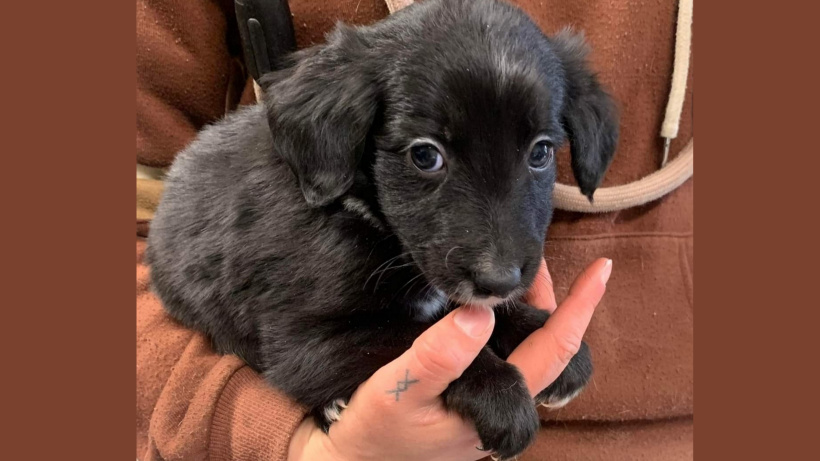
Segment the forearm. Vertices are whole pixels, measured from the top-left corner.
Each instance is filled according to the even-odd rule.
[[[304,416],[304,410],[280,392],[273,388],[235,356],[220,356],[212,350],[206,338],[174,322],[164,311],[158,299],[150,291],[148,283],[148,269],[142,262],[145,244],[138,238],[137,250],[137,459],[206,458],[217,460],[242,459],[259,459],[274,460],[285,459],[291,435]]]

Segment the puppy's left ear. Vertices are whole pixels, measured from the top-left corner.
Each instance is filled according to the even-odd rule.
[[[339,24],[327,38],[327,44],[295,53],[290,59],[292,63],[287,69],[263,76],[259,83],[265,91],[265,103],[273,139],[274,154],[283,157],[297,177],[304,197],[311,206],[327,205],[345,193],[352,185],[368,132],[375,116],[377,104],[376,84],[371,74],[372,61],[367,56],[367,45],[355,29]]]
[[[593,193],[598,187],[614,155],[619,135],[619,118],[617,108],[612,98],[601,86],[593,72],[589,69],[586,58],[589,50],[582,36],[565,29],[550,40],[564,67],[566,83],[566,98],[562,115],[564,124],[570,140],[572,170],[582,193],[592,201]]]

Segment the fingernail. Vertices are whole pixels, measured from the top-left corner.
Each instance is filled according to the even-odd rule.
[[[612,269],[612,261],[611,259],[607,259],[604,267],[601,274],[601,280],[604,285],[606,285],[610,277]]]
[[[478,337],[483,336],[490,327],[494,316],[492,310],[486,307],[478,306],[462,306],[456,313],[454,317],[454,321],[458,327],[468,335],[472,337]]]

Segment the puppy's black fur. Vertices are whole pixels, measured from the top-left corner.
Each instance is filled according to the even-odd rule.
[[[409,7],[377,25],[355,28],[339,25],[324,44],[293,54],[284,70],[264,76],[265,102],[238,111],[203,132],[173,163],[150,234],[148,252],[153,286],[169,312],[183,323],[208,333],[218,351],[238,354],[276,386],[312,409],[322,427],[330,424],[322,410],[338,398],[346,399],[371,374],[409,348],[416,337],[459,302],[498,304],[497,324],[490,342],[464,374],[443,395],[445,406],[474,422],[484,448],[509,458],[529,445],[539,426],[536,411],[518,370],[503,360],[527,335],[544,324],[549,314],[516,301],[534,280],[552,212],[551,195],[555,178],[554,162],[538,171],[527,164],[535,138],[545,135],[556,148],[569,137],[573,170],[582,191],[591,198],[613,156],[618,133],[615,106],[586,66],[584,41],[568,33],[548,39],[518,8],[492,0],[430,0]],[[554,402],[575,395],[592,374],[588,349],[583,344],[561,377],[538,397],[537,402]],[[446,167],[433,175],[414,167],[407,150],[419,138],[440,145]],[[513,289],[496,298],[478,288],[481,274],[508,274],[521,271]]]

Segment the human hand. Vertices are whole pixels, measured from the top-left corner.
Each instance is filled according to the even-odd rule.
[[[478,460],[488,454],[476,449],[481,443],[472,424],[445,408],[440,397],[449,384],[460,376],[482,349],[491,335],[495,320],[493,310],[480,307],[461,308],[455,310],[424,332],[403,355],[380,369],[357,389],[339,420],[332,425],[327,435],[321,432],[309,418],[305,420],[292,437],[289,453],[289,461],[313,460],[317,459],[346,461],[363,460]],[[567,298],[557,308],[549,274],[543,261],[535,283],[527,296],[527,302],[537,308],[554,311],[545,325],[534,332],[513,351],[507,360],[519,368],[533,397],[557,378],[576,352],[595,308],[603,295],[612,267],[610,260],[598,259],[576,279]]]

